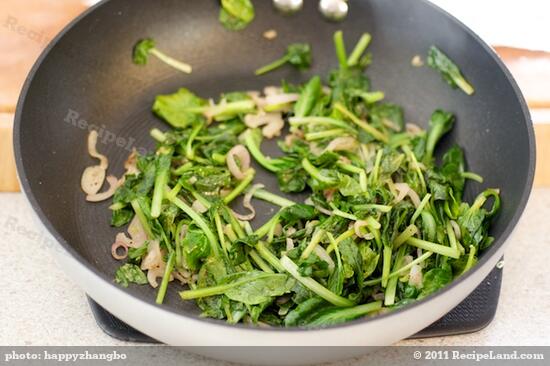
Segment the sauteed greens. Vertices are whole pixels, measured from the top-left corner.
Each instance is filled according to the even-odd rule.
[[[155,129],[150,133],[157,142],[156,152],[129,158],[124,182],[115,192],[112,207],[112,226],[121,227],[130,222],[129,237],[120,233],[113,247],[113,255],[128,260],[116,273],[116,281],[124,286],[147,281],[158,289],[157,302],[162,303],[170,281],[176,282],[182,300],[194,300],[205,317],[269,326],[326,326],[395,309],[432,294],[469,270],[476,262],[478,255],[492,243],[488,226],[500,207],[499,189],[486,189],[470,203],[463,201],[466,180],[483,181],[478,175],[467,171],[463,150],[456,145],[444,151],[439,163],[435,159],[436,147],[455,124],[455,117],[447,111],[434,110],[427,131],[407,122],[401,106],[385,101],[382,91],[373,90],[364,71],[371,59],[365,52],[371,37],[365,33],[348,57],[342,33],[337,31],[334,38],[339,67],[330,72],[325,83],[317,75],[301,86],[283,83],[281,87],[266,87],[262,96],[259,92],[230,92],[222,94],[217,102],[204,99],[184,87],[173,94],[157,96],[152,111],[174,128],[166,132]],[[433,47],[429,59],[457,85],[465,85],[451,63]],[[266,200],[278,208],[266,223],[254,224],[254,200]],[[255,178],[257,169],[271,172],[285,194],[264,189]],[[281,154],[274,159],[262,150],[262,140],[278,137]],[[298,199],[299,191],[308,195],[305,201]],[[254,169],[251,160],[259,164]]]

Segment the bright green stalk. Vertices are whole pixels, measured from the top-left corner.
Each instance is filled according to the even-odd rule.
[[[401,275],[411,268],[415,265],[421,263],[431,256],[433,252],[428,251],[422,255],[408,264],[399,268],[399,269],[395,270],[389,274],[387,278],[390,279]],[[379,278],[371,280],[364,282],[365,286],[372,286],[378,284],[382,282],[382,277]]]
[[[483,177],[475,173],[471,172],[462,172],[461,175],[463,178],[473,180],[479,183],[483,183]]]
[[[146,234],[149,239],[152,239],[156,236],[154,236],[150,226],[147,218],[140,204],[139,199],[135,199],[130,202],[132,207],[136,214]]]
[[[435,220],[433,216],[430,212],[424,210],[421,212],[422,222],[422,226],[425,232],[428,239],[428,240],[432,241],[435,239],[437,226]]]
[[[267,237],[267,243],[270,244],[273,240],[275,234],[275,230],[279,221],[279,216],[277,215],[275,215],[275,220],[271,225],[268,232]]]
[[[346,231],[340,235],[335,239],[335,243],[338,244],[343,241],[354,236],[355,235],[355,231],[352,229]],[[329,255],[335,248],[332,242],[326,249],[326,251]]]
[[[290,117],[288,120],[291,126],[296,127],[305,125],[308,126],[317,125],[332,126],[342,128],[354,132],[356,131],[347,123],[343,121],[332,118],[326,117],[310,116],[308,117]]]
[[[230,209],[226,207],[225,209],[230,221],[230,224],[237,236],[241,239],[247,236],[243,229],[240,223],[233,213]]]
[[[195,155],[192,144],[194,140],[203,127],[204,125],[203,123],[199,123],[195,126],[194,126],[186,143],[186,148],[185,150],[187,159],[192,160],[194,159]]]
[[[162,143],[166,140],[166,136],[165,133],[160,130],[156,128],[154,128],[150,130],[150,136],[157,141],[157,142]]]
[[[359,210],[368,210],[372,209],[385,213],[390,212],[392,208],[393,207],[388,205],[374,204],[360,204],[362,205],[358,205],[354,206],[354,209]]]
[[[280,262],[284,269],[307,288],[316,294],[332,304],[338,306],[346,307],[350,307],[354,305],[354,303],[348,299],[341,296],[337,295],[319,283],[311,277],[304,277],[301,275],[299,273],[297,265],[289,258],[287,256],[283,256],[280,260]]]
[[[271,268],[260,256],[256,250],[252,249],[249,251],[249,255],[251,258],[258,266],[261,270],[267,273],[274,273],[274,272]]]
[[[277,172],[279,169],[273,161],[273,159],[267,157],[260,151],[259,143],[255,141],[252,130],[249,129],[243,133],[244,141],[247,148],[256,161],[265,168],[273,172]]]
[[[387,286],[388,278],[389,272],[390,274],[391,267],[392,247],[388,246],[385,245],[383,249],[383,258],[382,277],[382,281],[381,285],[385,288]]]
[[[348,62],[346,52],[345,45],[343,37],[343,32],[340,30],[335,32],[333,37],[336,53],[341,70],[342,69],[347,69],[348,67]]]
[[[360,119],[356,116],[339,102],[334,104],[334,108],[340,112],[349,119],[365,131],[376,139],[384,143],[388,143],[388,137],[384,134],[366,122]]]
[[[407,240],[418,232],[418,228],[413,224],[411,224],[401,233],[397,236],[393,242],[393,248],[397,248],[407,241]]]
[[[419,205],[416,209],[411,218],[410,224],[414,224],[416,220],[420,215],[423,210],[428,203],[431,197],[431,194],[429,193],[424,196]]]
[[[213,214],[214,220],[219,241],[222,248],[226,254],[228,253],[229,249],[225,240],[225,236],[224,233],[221,218],[219,213],[216,209]]]
[[[339,209],[331,202],[329,205],[332,209],[332,213],[337,216],[339,216],[353,221],[357,221],[358,219],[355,215],[342,211]]]
[[[473,265],[476,252],[476,248],[472,245],[470,245],[469,248],[469,253],[466,265],[461,273],[461,275],[468,271]]]
[[[323,238],[326,232],[322,229],[318,229],[320,230],[316,230],[311,239],[309,243],[302,253],[301,255],[301,259],[307,259],[311,253],[312,253],[315,248]]]
[[[149,51],[150,53],[158,58],[165,63],[169,65],[178,70],[188,74],[192,72],[192,68],[189,64],[181,62],[167,55],[155,48],[151,48]]]
[[[215,235],[212,231],[209,226],[200,214],[199,214],[179,198],[174,197],[169,200],[179,208],[193,220],[195,224],[201,228],[207,237],[211,245],[211,247],[215,256],[219,256],[219,245]]]
[[[383,149],[378,149],[377,153],[374,166],[371,173],[370,179],[371,183],[376,183],[378,182],[379,174],[379,168],[380,166],[383,153]]]
[[[358,95],[367,103],[370,104],[378,102],[384,99],[385,95],[384,92],[380,91],[376,91],[372,92],[365,92]]]
[[[261,238],[268,234],[272,225],[276,225],[276,223],[279,219],[279,213],[277,213],[269,220],[254,232],[254,235],[259,236],[257,237]]]
[[[350,67],[357,65],[358,62],[361,56],[365,51],[369,44],[372,38],[370,34],[368,33],[364,33],[359,40],[354,49],[347,60],[347,65]]]
[[[165,189],[168,183],[170,171],[170,165],[171,161],[172,149],[167,149],[161,153],[161,156],[159,157],[155,181],[154,185],[153,196],[151,204],[151,218],[157,218],[160,216],[162,203],[163,198]]]
[[[307,158],[302,159],[302,167],[314,178],[323,183],[330,184],[334,184],[335,182],[333,179],[323,176],[317,168],[311,164]]]
[[[208,116],[213,118],[231,116],[239,114],[250,113],[255,111],[256,106],[253,100],[241,100],[238,101],[213,105],[208,105],[197,107],[191,107],[186,109],[187,112],[196,113],[202,113]]]
[[[429,251],[449,257],[456,259],[460,257],[458,251],[452,248],[442,245],[412,237],[410,237],[406,242],[407,244]]]
[[[282,265],[277,257],[267,248],[265,246],[262,242],[258,242],[255,248],[263,259],[268,262],[271,266],[277,270],[277,272],[281,273],[285,272],[285,268]]]
[[[198,289],[181,291],[179,294],[183,300],[187,300],[206,297],[223,294],[223,293],[232,288],[240,286],[249,282],[252,280],[262,279],[271,275],[270,273],[260,273],[252,279],[249,278],[243,279],[226,284],[203,288]]]
[[[262,189],[258,189],[254,191],[253,196],[254,197],[265,201],[279,206],[285,208],[283,207],[288,207],[296,204],[296,203],[290,200],[272,193]]]
[[[384,301],[384,305],[389,306],[394,304],[395,300],[395,296],[398,279],[398,277],[396,276],[389,279],[386,287]],[[399,249],[394,264],[393,270],[395,271],[400,267],[403,260],[405,245]],[[384,280],[383,277],[382,284]]]
[[[158,291],[156,299],[156,303],[158,304],[162,304],[165,296],[166,294],[168,284],[170,276],[174,268],[175,254],[176,253],[172,252],[169,257],[167,262],[161,284]]]
[[[311,141],[328,138],[333,137],[339,137],[347,135],[347,134],[346,130],[342,129],[330,129],[328,130],[321,131],[306,133],[304,137],[307,141]]]
[[[446,229],[450,245],[452,249],[458,250],[458,247],[456,238],[453,227],[452,226],[449,220],[446,224]]]
[[[382,307],[382,301],[376,301],[369,303],[360,305],[347,308],[340,309],[337,311],[322,315],[314,320],[307,325],[311,327],[332,325],[341,323],[343,320],[341,319],[353,319],[361,317],[373,312],[380,310]]]
[[[409,158],[413,164],[413,168],[416,172],[424,189],[425,192],[426,190],[426,184],[424,178],[424,176],[421,170],[415,155],[412,151],[408,145],[402,145],[401,148]]]
[[[266,65],[260,68],[255,71],[255,75],[262,75],[278,68],[285,64],[289,59],[289,55],[286,55],[281,58],[272,62],[272,63]]]
[[[249,169],[245,174],[245,177],[239,183],[227,196],[225,196],[223,200],[225,204],[228,204],[232,201],[247,188],[253,180],[255,175],[255,173],[254,169],[250,168]]]

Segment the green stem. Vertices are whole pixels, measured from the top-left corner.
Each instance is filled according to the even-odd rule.
[[[394,304],[395,300],[395,296],[397,285],[398,279],[397,275],[388,280],[384,296],[384,305],[389,306]],[[404,246],[399,249],[396,257],[393,269],[394,271],[398,269],[401,265],[404,256],[405,246]],[[383,280],[384,282],[384,277]]]
[[[394,248],[397,248],[407,241],[407,240],[418,232],[418,228],[413,224],[411,224],[401,233],[396,237],[392,244]]]
[[[384,134],[366,122],[360,119],[356,116],[350,111],[345,108],[340,102],[334,104],[334,108],[340,112],[358,126],[377,140],[387,144],[388,142],[388,137]]]
[[[149,239],[153,239],[154,237],[153,233],[149,224],[148,218],[146,216],[141,206],[140,200],[139,199],[135,199],[130,202],[132,207],[134,210],[140,222],[143,227],[146,234]]]
[[[262,242],[258,242],[255,248],[263,259],[268,262],[271,266],[277,270],[277,272],[281,273],[285,272],[285,268],[284,267],[276,256],[267,248],[265,246]]]
[[[483,183],[483,177],[475,173],[471,172],[462,172],[461,175],[463,178],[473,180],[479,183]]]
[[[308,258],[315,248],[323,238],[326,232],[322,229],[318,229],[320,230],[316,230],[311,239],[309,243],[302,253],[300,258],[303,260]]]
[[[407,244],[429,251],[449,257],[456,259],[459,257],[458,251],[452,248],[439,244],[412,237],[406,240]]]
[[[346,307],[350,307],[354,305],[354,303],[348,299],[341,296],[337,295],[323,286],[311,277],[304,277],[301,275],[299,273],[297,265],[289,258],[287,256],[283,256],[280,260],[280,262],[284,269],[307,288],[312,291],[316,294],[332,304],[338,306]]]
[[[334,33],[333,39],[338,60],[341,69],[345,69],[344,70],[348,68],[348,62],[346,52],[345,45],[343,37],[343,32],[340,30]]]
[[[376,210],[381,212],[386,213],[390,212],[392,208],[393,207],[388,205],[374,204],[363,204],[359,205],[353,206],[355,210]]]
[[[269,273],[261,273],[251,279],[251,278],[242,279],[231,283],[220,285],[191,290],[181,291],[180,296],[183,300],[187,300],[206,297],[223,294],[228,290],[235,287],[240,286],[249,282],[252,281],[261,279],[272,275]]]
[[[311,141],[332,137],[336,137],[345,136],[347,135],[346,130],[342,129],[330,129],[328,130],[320,131],[308,133],[306,133],[304,137],[307,141]]]
[[[342,322],[346,319],[355,319],[373,312],[380,310],[382,307],[382,301],[377,301],[369,303],[360,305],[352,307],[340,309],[335,312],[328,313],[317,318],[307,325],[311,327],[332,325],[337,324]]]
[[[241,181],[239,183],[227,196],[225,196],[223,200],[225,204],[229,204],[232,201],[242,192],[247,188],[253,180],[255,175],[255,173],[254,169],[250,168],[246,173],[244,179]]]
[[[310,126],[314,125],[318,125],[333,126],[342,128],[351,131],[355,132],[355,130],[347,123],[343,121],[327,117],[309,116],[311,117],[290,117],[288,120],[291,126],[295,127],[305,125]]]
[[[252,130],[247,130],[243,135],[245,144],[249,151],[257,162],[265,168],[273,172],[276,172],[280,169],[274,164],[272,159],[267,157],[261,152],[259,144],[255,140],[252,134]]]
[[[167,186],[169,178],[170,170],[171,158],[173,150],[172,149],[168,149],[162,152],[158,158],[156,176],[154,185],[153,196],[151,204],[151,218],[157,218],[160,216],[162,203],[164,196],[165,187]]]
[[[165,133],[158,129],[156,128],[154,128],[150,130],[150,136],[156,140],[157,142],[162,143],[166,140],[166,136]]]
[[[252,249],[249,252],[249,254],[252,259],[258,266],[261,270],[267,273],[274,273],[274,272],[271,268],[260,256],[256,250]]]
[[[186,148],[185,150],[187,159],[192,160],[194,159],[194,152],[193,147],[192,145],[194,140],[203,127],[203,123],[199,123],[195,126],[194,126],[190,134],[186,144]]]
[[[372,38],[370,34],[366,33],[364,33],[359,40],[354,49],[350,55],[347,61],[347,65],[350,67],[357,65],[358,62],[361,56],[364,52],[368,46]]]
[[[424,196],[419,205],[416,209],[411,218],[410,224],[414,224],[417,219],[420,215],[429,201],[431,197],[431,194],[429,193]]]
[[[382,282],[381,284],[384,289],[387,285],[388,281],[388,276],[390,272],[391,268],[392,247],[388,246],[384,246],[383,251],[383,257],[382,278]]]
[[[376,91],[372,92],[365,92],[358,95],[367,103],[370,104],[378,102],[384,99],[385,95],[384,92],[380,91]]]
[[[216,209],[213,214],[215,224],[217,233],[218,235],[218,239],[222,248],[226,254],[226,256],[229,250],[229,249],[225,240],[225,236],[224,233],[221,218],[219,213]]]
[[[311,164],[307,158],[302,159],[302,167],[314,178],[323,183],[328,184],[330,185],[336,183],[333,179],[323,176],[317,168]]]
[[[159,50],[155,48],[153,48],[148,51],[165,63],[174,68],[178,70],[188,74],[192,72],[192,68],[189,64],[181,62],[165,54]]]
[[[167,262],[161,284],[158,291],[156,299],[156,303],[158,304],[162,304],[166,293],[169,280],[169,279],[174,267],[175,254],[176,253],[172,252],[169,257]]]
[[[282,66],[286,63],[287,63],[289,59],[289,55],[286,55],[281,58],[274,61],[260,68],[255,71],[255,75],[262,75],[266,73],[274,70]]]
[[[285,207],[287,207],[295,205],[296,203],[290,200],[272,193],[264,190],[262,189],[258,189],[253,193],[253,197],[257,198],[284,208]]]
[[[219,245],[215,235],[212,231],[209,226],[200,214],[199,214],[189,206],[180,199],[176,197],[171,197],[170,201],[179,208],[193,220],[203,231],[207,237],[209,241],[215,256],[219,256]]]
[[[272,225],[276,225],[276,223],[279,219],[280,212],[276,214],[273,217],[265,223],[253,233],[257,236],[261,238],[268,234],[272,226]]]

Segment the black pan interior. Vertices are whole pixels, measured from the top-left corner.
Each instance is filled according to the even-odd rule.
[[[109,226],[108,202],[96,204],[86,203],[79,187],[80,175],[85,167],[95,163],[86,152],[87,126],[93,125],[125,140],[99,144],[98,149],[110,158],[110,172],[121,175],[123,163],[129,153],[127,146],[149,149],[154,148],[147,132],[153,127],[168,128],[149,111],[155,94],[172,92],[183,85],[204,97],[217,97],[221,91],[259,89],[266,85],[279,84],[281,79],[300,83],[314,74],[324,74],[336,64],[332,42],[333,31],[343,29],[349,49],[365,30],[374,36],[370,49],[374,60],[368,71],[374,89],[385,91],[387,100],[404,106],[407,121],[425,126],[433,109],[441,108],[454,112],[457,117],[456,128],[442,143],[442,150],[456,142],[465,148],[469,169],[485,177],[484,184],[468,184],[466,195],[470,199],[486,186],[502,188],[503,208],[491,231],[497,239],[494,250],[510,232],[525,204],[532,181],[534,158],[533,136],[525,105],[514,84],[493,53],[470,32],[445,13],[422,0],[372,0],[351,2],[351,11],[345,22],[336,24],[325,21],[316,9],[317,1],[306,1],[304,10],[293,16],[283,16],[272,10],[271,1],[255,1],[257,18],[246,30],[239,32],[226,31],[218,22],[218,2],[214,0],[196,1],[172,0],[111,0],[101,4],[70,27],[38,62],[25,87],[18,109],[15,142],[18,168],[23,187],[37,211],[53,234],[87,265],[111,282],[118,263],[110,256],[110,246],[117,231]],[[448,87],[433,69],[411,67],[413,55],[424,55],[431,44],[438,45],[457,62],[477,90],[473,98]],[[253,75],[254,69],[280,56],[288,43],[299,41],[312,43],[314,51],[314,67],[303,74],[288,67],[258,78]],[[192,64],[194,68],[192,75],[183,75],[154,60],[145,68],[131,64],[131,50],[136,40],[146,36],[154,37],[161,49]],[[169,289],[166,306],[185,314],[198,314],[193,304],[180,301],[177,297],[178,285]],[[130,287],[127,291],[152,303],[155,291],[147,286]],[[261,34],[268,29],[277,29],[279,37],[268,42]],[[264,219],[273,211],[265,204],[261,210]],[[260,179],[273,188],[273,182],[262,172]],[[78,116],[76,126],[66,120],[74,121],[75,112]],[[269,152],[276,154],[274,146],[269,146]]]

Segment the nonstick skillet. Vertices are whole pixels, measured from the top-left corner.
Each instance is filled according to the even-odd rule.
[[[110,312],[139,330],[165,343],[176,345],[386,345],[413,334],[438,319],[465,298],[486,276],[500,257],[525,206],[532,186],[535,160],[535,146],[532,127],[526,105],[514,81],[494,52],[474,34],[452,17],[424,0],[351,0],[349,16],[343,23],[329,23],[317,12],[317,1],[306,1],[302,11],[292,16],[279,15],[268,1],[255,1],[256,19],[244,31],[230,32],[218,23],[218,2],[214,0],[112,0],[101,2],[71,23],[49,46],[34,66],[23,88],[16,115],[14,139],[17,166],[22,188],[39,219],[59,244],[55,251],[60,265],[74,281]],[[217,96],[222,91],[256,89],[285,80],[302,83],[313,74],[323,75],[336,64],[331,37],[338,28],[352,41],[365,31],[374,35],[370,49],[375,59],[367,71],[376,90],[385,90],[387,100],[404,106],[406,119],[424,126],[435,108],[449,110],[457,116],[456,126],[440,145],[443,150],[455,142],[464,147],[469,168],[485,177],[484,184],[466,186],[466,199],[470,200],[485,187],[500,187],[502,194],[502,208],[490,231],[496,241],[480,258],[475,268],[444,289],[423,300],[387,314],[324,329],[260,329],[199,318],[199,311],[192,303],[180,301],[175,287],[170,290],[163,306],[154,305],[155,291],[147,286],[120,288],[112,282],[118,264],[110,255],[110,245],[117,231],[109,226],[108,202],[94,204],[86,203],[79,182],[83,169],[91,163],[85,143],[89,128],[104,129],[110,139],[97,147],[109,157],[111,170],[119,176],[123,171],[123,163],[131,148],[152,149],[153,144],[147,133],[152,127],[167,128],[149,111],[155,95],[185,86],[204,97]],[[438,45],[458,63],[477,90],[473,97],[449,88],[432,69],[411,67],[411,58],[417,54],[424,55],[431,44]],[[167,53],[183,59],[194,66],[193,74],[184,75],[157,62],[144,68],[131,64],[131,49],[137,39],[152,36]],[[253,70],[279,56],[291,42],[310,42],[314,51],[314,66],[305,73],[285,67],[260,78],[253,75]],[[288,362],[328,360],[352,355],[349,350],[322,348],[312,353],[306,350],[286,354]],[[252,362],[266,361],[265,355],[256,355],[250,350],[220,355],[215,348],[202,348],[201,352],[221,357]],[[261,34],[268,29],[277,29],[279,37],[268,42]],[[268,205],[260,207],[264,220],[271,213]],[[268,186],[275,187],[264,172],[260,177]],[[274,154],[275,146],[270,146],[266,152]]]

